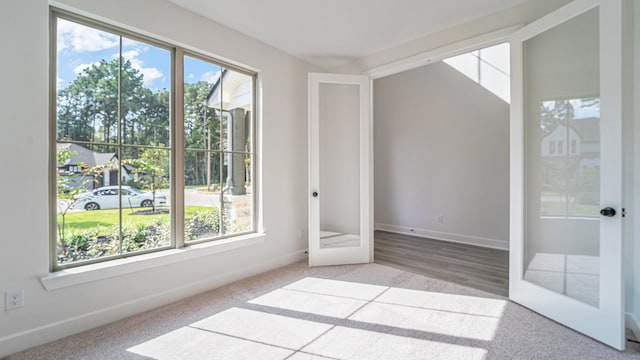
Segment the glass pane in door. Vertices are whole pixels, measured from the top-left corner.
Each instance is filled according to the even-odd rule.
[[[599,306],[600,257],[600,110],[598,10],[593,9],[524,42],[525,139],[525,220],[524,279],[538,285],[594,306]]]
[[[321,83],[319,94],[319,163],[320,185],[319,190],[320,212],[320,248],[360,246],[360,137],[359,86],[355,85],[331,84]]]

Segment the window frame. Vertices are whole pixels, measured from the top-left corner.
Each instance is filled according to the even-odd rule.
[[[221,67],[221,78],[223,75],[223,70],[228,70],[240,73],[251,77],[252,81],[251,90],[252,90],[251,123],[251,139],[249,152],[240,152],[240,153],[249,155],[251,159],[251,168],[252,192],[257,191],[257,148],[256,144],[257,134],[256,130],[257,126],[256,110],[257,106],[256,102],[257,98],[257,73],[215,59],[188,49],[179,49],[180,54],[179,58],[182,63],[180,67],[180,77],[184,77],[184,58],[189,57],[200,61],[212,63],[217,66]],[[252,205],[252,230],[230,234],[231,235],[222,235],[191,240],[187,242],[184,236],[184,228],[179,229],[184,246],[190,246],[213,241],[247,235],[258,232],[258,193],[252,193],[253,198]],[[181,176],[182,185],[184,190],[184,154],[188,151],[197,151],[194,149],[186,148],[182,142],[179,147],[182,151],[181,156],[175,158],[180,162]],[[222,144],[219,150],[208,150],[212,153],[217,153],[221,154],[221,165],[227,164],[226,155],[230,154],[239,153],[231,150],[224,150]],[[180,109],[181,114],[179,123],[181,134],[184,134],[184,104],[181,104]],[[184,217],[175,222],[180,226],[184,226]],[[179,204],[184,210],[184,199],[181,199]],[[183,197],[184,191],[177,192]],[[180,141],[184,141],[184,136],[180,136]],[[223,223],[223,215],[219,219]],[[183,78],[179,83],[184,84]],[[225,211],[221,206],[221,212]],[[181,101],[185,98],[182,95]],[[183,216],[184,212],[180,213]]]
[[[179,44],[161,40],[68,11],[50,5],[49,18],[49,156],[48,176],[49,188],[49,268],[51,273],[66,269],[101,263],[108,263],[114,260],[129,258],[152,253],[169,252],[173,250],[186,250],[194,245],[202,246],[204,242],[213,244],[220,240],[233,240],[233,238],[245,238],[249,235],[261,232],[259,217],[260,181],[258,169],[259,150],[257,132],[258,124],[257,107],[258,74],[256,72],[201,53],[196,50],[183,48]],[[140,250],[128,253],[124,252],[114,255],[62,264],[57,263],[57,192],[56,188],[57,166],[56,150],[57,146],[57,67],[58,63],[57,48],[57,19],[69,21],[163,49],[170,52],[171,85],[169,87],[169,144],[162,147],[170,152],[170,211],[171,239],[169,245],[157,248]],[[252,209],[251,230],[232,234],[205,238],[186,242],[184,231],[184,56],[192,57],[251,77],[252,104],[250,124],[251,143],[248,152],[251,159]],[[117,147],[127,145],[142,148],[150,148],[145,145],[115,143]],[[82,140],[69,142],[82,144]],[[120,137],[120,125],[118,125],[118,137]],[[119,186],[124,185],[119,180]],[[123,120],[119,119],[118,124]]]

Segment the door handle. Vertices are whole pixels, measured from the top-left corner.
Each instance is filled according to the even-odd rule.
[[[318,196],[318,192],[314,191],[312,194],[313,197],[317,197]]]
[[[600,210],[600,214],[603,216],[612,217],[616,215],[616,210],[610,207],[606,207],[606,208]]]

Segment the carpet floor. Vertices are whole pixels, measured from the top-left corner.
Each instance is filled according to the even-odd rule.
[[[225,286],[166,306],[9,356],[10,360],[31,359],[261,359],[321,360],[326,359],[457,359],[472,360],[505,359],[640,359],[638,344],[628,342],[626,352],[619,352],[539,315],[500,296],[377,264],[307,268],[305,261],[294,264]]]

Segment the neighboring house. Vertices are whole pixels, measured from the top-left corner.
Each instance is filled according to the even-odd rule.
[[[558,125],[554,130],[543,138],[541,151],[543,157],[558,157],[570,155],[570,156],[574,156],[580,153],[580,136],[575,129],[564,125]]]
[[[579,166],[580,172],[586,168],[599,167],[600,161],[600,139],[599,118],[593,117],[588,118],[574,119],[570,122],[570,126],[563,125],[559,125],[550,133],[543,137],[541,145],[541,154],[543,158],[558,157],[573,157],[579,159]]]
[[[71,177],[72,180],[67,183],[67,187],[83,187],[87,189],[93,189],[105,186],[118,184],[118,167],[113,165],[118,156],[115,152],[105,153],[101,153],[90,150],[80,145],[67,143],[57,143],[58,149],[65,148],[69,149],[71,153],[71,157],[66,160],[64,164],[58,166],[58,175]],[[136,179],[138,174],[134,172],[132,166],[127,164],[123,166],[122,183]],[[101,169],[101,173],[85,171],[86,169]]]
[[[566,124],[557,125],[555,129],[543,137],[541,143],[541,156],[543,172],[543,191],[555,193],[557,197],[541,196],[541,206],[544,215],[555,216],[597,216],[597,208],[599,193],[600,157],[600,118],[590,117],[572,119]],[[560,208],[556,205],[560,203],[564,203]]]
[[[227,151],[242,152],[248,151],[248,139],[251,135],[250,121],[253,104],[252,91],[252,77],[235,71],[224,70],[205,99],[205,106],[221,113],[221,117],[227,126]],[[228,168],[226,183],[226,190],[233,195],[242,195],[246,193],[245,183],[249,181],[251,175],[246,163],[244,154],[225,154],[224,163]],[[221,99],[221,89],[224,89]]]
[[[207,96],[206,100],[206,104],[209,108],[218,109],[221,105],[223,110],[230,110],[240,108],[247,112],[252,111],[252,93],[251,89],[252,83],[252,77],[235,71],[223,70],[221,75],[216,82]],[[220,98],[220,93],[221,87],[224,88],[222,100]]]

